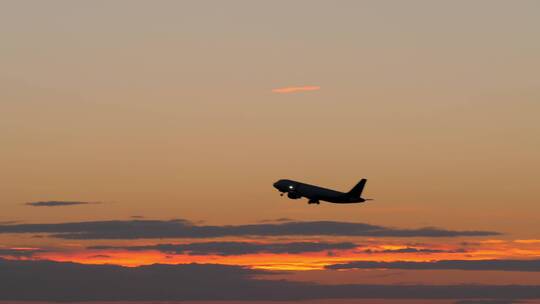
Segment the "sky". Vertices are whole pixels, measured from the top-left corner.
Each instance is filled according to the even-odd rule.
[[[316,300],[322,303],[345,303],[361,297],[357,291],[375,285],[387,291],[370,295],[383,303],[408,303],[410,296],[401,287],[446,286],[444,290],[417,290],[418,298],[431,299],[438,293],[440,303],[531,303],[540,298],[540,193],[537,188],[540,165],[540,1],[343,1],[126,1],[1,1],[0,7],[0,269],[11,269],[1,279],[14,285],[0,290],[0,301],[104,301],[271,300],[272,290],[291,290],[278,300]],[[151,288],[138,294],[116,294],[105,286],[95,293],[42,290],[26,269],[51,281],[66,282],[89,271],[96,280],[114,273],[138,272],[142,279],[125,288],[143,285],[146,273],[154,271],[182,283],[192,275],[202,278],[191,293],[180,289],[161,299]],[[307,200],[291,200],[281,196],[271,185],[283,177],[346,192],[362,178],[369,179],[363,196],[376,199],[361,205],[307,204]],[[223,276],[232,278],[230,291],[216,285],[215,298],[196,293],[200,286],[212,285]],[[514,283],[531,291],[503,290]],[[483,290],[454,290],[470,284]],[[31,286],[32,292],[21,294],[22,286]],[[491,292],[498,289],[502,293],[490,299]],[[257,286],[251,294],[244,286]]]

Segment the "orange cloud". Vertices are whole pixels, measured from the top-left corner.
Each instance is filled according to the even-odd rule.
[[[310,252],[241,252],[237,254],[220,255],[213,252],[204,252],[197,254],[191,251],[185,252],[167,252],[154,250],[155,242],[143,240],[124,242],[91,243],[81,248],[66,245],[74,245],[68,242],[60,247],[43,249],[18,246],[6,248],[0,248],[0,258],[24,260],[52,260],[62,262],[74,262],[86,264],[113,264],[131,267],[142,265],[161,264],[183,264],[196,263],[203,264],[208,263],[246,266],[251,268],[281,270],[320,270],[329,265],[357,261],[393,262],[397,261],[424,262],[444,260],[526,259],[540,258],[540,243],[530,240],[514,240],[508,241],[492,239],[488,240],[473,240],[470,244],[464,243],[460,240],[451,241],[447,240],[432,240],[428,243],[412,243],[399,239],[390,238],[373,240],[363,239],[359,244],[356,238],[347,238],[340,241],[350,241],[357,245],[353,248],[332,249]],[[231,242],[239,241],[260,244],[267,244],[284,243],[282,238],[277,239],[269,238],[264,241],[240,238],[225,238]],[[317,241],[309,238],[291,238],[291,242],[310,242]],[[130,246],[149,247],[144,250],[128,250]],[[221,238],[214,241],[225,241]],[[202,244],[209,243],[205,240]]]
[[[513,242],[524,244],[533,244],[540,243],[540,240],[536,239],[524,239],[520,240],[516,240]]]
[[[320,90],[320,86],[302,86],[298,87],[289,87],[277,88],[272,90],[273,93],[278,93],[282,94],[299,92],[308,91],[315,91]]]
[[[32,258],[68,262],[74,262],[86,264],[115,264],[130,267],[154,264],[212,263],[232,265],[238,265],[261,269],[286,270],[320,270],[329,265],[347,262],[352,260],[381,261],[394,261],[399,260],[424,262],[432,260],[467,259],[474,259],[477,253],[468,251],[451,251],[460,248],[453,245],[444,244],[432,246],[426,244],[426,248],[440,249],[440,252],[436,250],[428,254],[421,252],[410,251],[396,252],[391,250],[410,249],[407,244],[401,244],[401,241],[378,241],[371,244],[340,250],[325,250],[314,252],[290,253],[257,253],[230,255],[205,254],[201,255],[192,254],[177,254],[158,251],[153,249],[132,251],[121,248],[114,248],[70,250],[49,251],[35,254]],[[495,251],[494,253],[484,253],[480,258],[485,256],[496,257],[499,253]],[[364,251],[371,248],[370,252]]]

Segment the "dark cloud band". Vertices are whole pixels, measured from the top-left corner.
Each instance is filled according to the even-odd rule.
[[[0,300],[9,301],[63,301],[151,301],[218,300],[240,301],[261,300],[271,301],[286,300],[343,299],[460,299],[540,299],[540,286],[514,285],[399,285],[381,285],[337,284],[329,285],[257,278],[256,275],[268,273],[261,271],[248,269],[236,266],[188,264],[180,265],[154,265],[129,268],[111,265],[87,265],[41,261],[9,261],[0,259]]]
[[[346,269],[395,269],[418,270],[450,270],[501,271],[539,272],[540,272],[540,260],[441,260],[443,261],[425,262],[409,262],[405,261],[389,262],[361,261],[357,261],[346,263],[326,266],[327,269],[333,269],[337,270]]]
[[[36,207],[56,207],[67,206],[82,205],[95,204],[99,204],[99,202],[94,202],[74,201],[38,201],[36,202],[30,202],[26,203],[26,205]]]
[[[45,250],[39,249],[20,249],[4,248],[0,248],[0,257],[5,257],[20,258],[24,257],[26,258],[34,256],[36,253],[45,252]]]
[[[129,220],[127,221],[101,221],[48,224],[34,224],[0,225],[0,233],[48,233],[57,238],[68,239],[130,239],[153,238],[203,238],[237,236],[317,236],[321,235],[328,236],[358,236],[381,237],[453,237],[476,236],[491,236],[500,234],[490,231],[459,231],[428,227],[416,229],[400,229],[362,223],[339,222],[331,221],[289,222],[228,226],[197,225],[184,220],[161,221],[157,220]]]
[[[374,254],[386,254],[391,253],[400,254],[405,253],[424,254],[447,253],[463,253],[468,252],[464,249],[448,250],[433,249],[425,248],[405,247],[407,248],[394,249],[376,250],[369,249],[362,251],[363,253]]]
[[[219,255],[223,256],[240,255],[264,253],[283,254],[296,254],[312,252],[320,252],[330,250],[344,250],[357,248],[355,244],[348,242],[336,243],[314,242],[269,243],[237,242],[202,242],[200,243],[176,244],[161,244],[145,246],[126,246],[122,247],[114,246],[92,246],[87,249],[110,249],[136,251],[155,250],[169,254],[209,255]]]

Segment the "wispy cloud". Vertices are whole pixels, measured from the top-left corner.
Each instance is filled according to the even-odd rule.
[[[26,205],[36,207],[54,207],[69,206],[80,205],[97,204],[101,204],[101,202],[95,202],[75,201],[39,201],[35,202],[27,202]]]
[[[36,253],[40,253],[45,252],[45,250],[38,248],[37,248],[36,248],[14,247],[16,248],[0,248],[0,257],[4,257],[19,258],[24,257],[26,258],[34,256]]]
[[[540,260],[440,260],[442,261],[426,262],[418,262],[404,261],[388,262],[366,261],[355,261],[347,263],[330,265],[325,267],[328,269],[340,270],[345,269],[395,269],[418,270],[470,270],[481,271],[485,270],[504,271],[540,272]]]
[[[467,251],[465,249],[449,250],[433,249],[427,248],[423,248],[405,247],[407,248],[391,249],[379,250],[367,249],[363,251],[364,253],[373,254],[393,254],[410,253],[423,254],[446,253],[463,253]]]
[[[0,225],[6,225],[19,223],[21,221],[12,220],[10,221],[0,221]]]
[[[298,86],[294,87],[288,87],[276,88],[271,91],[274,93],[278,93],[282,94],[291,93],[301,92],[310,91],[315,91],[320,90],[321,87],[319,86]]]
[[[294,221],[294,219],[288,218],[282,217],[284,218],[270,219],[264,219],[259,221],[259,223],[265,223],[286,222],[290,222]]]
[[[514,242],[522,244],[536,244],[540,243],[540,240],[538,239],[524,239],[520,240],[515,240]]]

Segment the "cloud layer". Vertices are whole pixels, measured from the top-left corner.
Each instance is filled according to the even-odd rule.
[[[36,207],[56,207],[67,206],[82,205],[95,204],[99,204],[99,202],[94,202],[74,201],[38,201],[36,202],[30,202],[26,203],[26,205]]]
[[[492,300],[489,299],[485,300],[461,300],[454,303],[455,304],[511,304],[526,303],[526,302],[514,300],[509,299],[509,300],[506,299],[502,300],[490,299]]]
[[[16,258],[26,257],[25,258],[31,257],[38,253],[44,252],[44,250],[35,248],[0,248],[0,256]]]
[[[368,249],[364,250],[363,253],[374,254],[396,254],[409,253],[424,254],[447,253],[462,253],[467,252],[465,249],[449,250],[433,249],[425,248],[405,247],[407,248],[393,249],[378,250]]]
[[[97,249],[102,250],[113,249],[117,249],[133,251],[155,250],[169,254],[209,255],[219,255],[224,256],[254,254],[262,253],[283,254],[296,254],[312,252],[318,252],[330,250],[344,250],[357,248],[355,244],[348,242],[336,243],[314,242],[269,243],[237,242],[203,242],[199,243],[177,244],[160,244],[144,246],[125,246],[121,247],[115,246],[92,246],[87,249]]]
[[[540,286],[512,285],[386,285],[335,284],[331,285],[280,280],[258,279],[255,275],[270,273],[236,266],[215,265],[210,264],[154,265],[129,268],[110,265],[87,265],[41,261],[9,261],[0,259],[0,300],[11,301],[133,301],[214,300],[289,300],[374,298],[385,299],[530,299],[540,298]]]
[[[452,237],[475,236],[490,236],[496,235],[500,233],[489,231],[464,231],[448,230],[440,228],[428,227],[416,229],[400,229],[362,223],[339,222],[331,221],[296,222],[265,223],[245,225],[225,226],[196,225],[184,220],[161,221],[157,220],[129,220],[125,221],[104,221],[76,222],[49,224],[28,224],[0,225],[0,233],[48,233],[57,238],[68,239],[130,239],[153,238],[203,238],[237,236],[323,236],[358,236],[381,237]]]
[[[430,262],[411,262],[407,261],[387,262],[365,261],[356,261],[347,263],[330,265],[325,267],[328,269],[342,270],[343,269],[396,269],[419,270],[473,270],[480,271],[484,270],[503,271],[540,272],[540,260],[504,260],[445,260]]]

